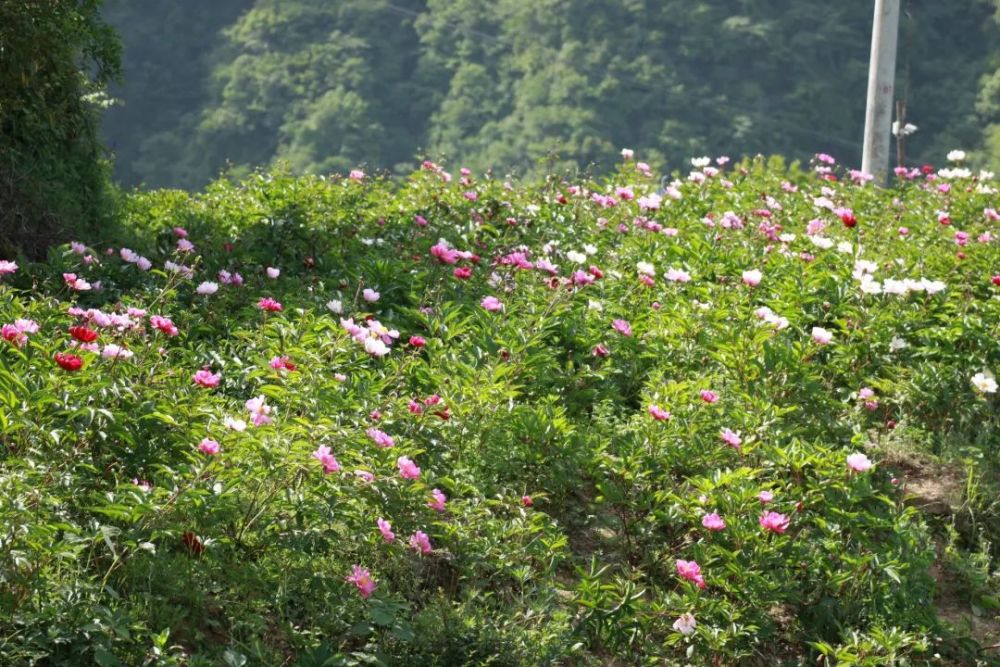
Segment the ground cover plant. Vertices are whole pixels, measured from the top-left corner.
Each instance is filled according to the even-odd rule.
[[[997,615],[997,371],[1000,366],[1000,222],[992,175],[966,170],[959,152],[947,168],[902,169],[889,189],[821,154],[808,166],[702,158],[664,187],[639,157],[625,150],[618,171],[603,180],[557,178],[527,185],[426,163],[402,185],[357,171],[346,177],[293,177],[279,170],[212,184],[203,193],[139,192],[121,200],[122,238],[86,239],[51,249],[47,262],[0,261],[0,521],[0,663],[7,665],[278,665],[987,664],[992,657],[983,635],[940,613],[942,599],[971,610],[980,625]],[[932,513],[917,490],[953,475],[963,480],[947,510]]]

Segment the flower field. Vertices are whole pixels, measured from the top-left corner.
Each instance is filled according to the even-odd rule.
[[[784,665],[990,664],[989,637],[939,613],[945,599],[988,627],[1000,611],[999,423],[996,372],[1000,372],[1000,215],[993,177],[962,168],[900,170],[887,190],[822,154],[806,166],[701,159],[661,190],[657,176],[628,152],[609,179],[517,183],[428,164],[401,184],[353,171],[348,178],[292,177],[279,171],[216,183],[197,196],[172,190],[132,194],[120,201],[122,228],[52,249],[46,263],[0,258],[0,521],[0,665]],[[960,480],[944,512],[930,513],[918,490],[949,477]]]

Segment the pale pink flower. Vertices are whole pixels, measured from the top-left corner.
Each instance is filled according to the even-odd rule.
[[[400,456],[397,460],[397,465],[402,478],[411,480],[420,478],[421,470],[409,457],[404,456]]]
[[[432,551],[432,547],[428,535],[422,531],[417,530],[411,537],[409,541],[410,547],[422,554],[427,554]]]
[[[720,517],[718,513],[713,512],[702,517],[702,526],[711,531],[722,531],[726,526],[724,520]]]
[[[219,287],[217,283],[210,281],[206,281],[199,284],[196,289],[196,293],[199,295],[210,295],[214,294],[218,291]]]
[[[341,467],[337,460],[331,453],[330,447],[325,445],[321,445],[312,453],[312,457],[319,461],[323,468],[325,474],[329,474],[335,472],[340,472]]]
[[[742,441],[739,435],[727,427],[722,429],[720,432],[720,438],[727,444],[737,450],[740,449]]]
[[[755,269],[755,270],[742,271],[742,279],[743,283],[751,287],[756,287],[762,281],[762,275],[761,271]]]
[[[496,312],[502,310],[503,306],[500,300],[493,296],[485,296],[481,302],[481,307],[490,312]]]
[[[264,396],[259,396],[246,400],[245,405],[246,409],[251,413],[251,422],[257,427],[271,423],[273,421],[269,416],[272,407],[266,405]]]
[[[365,171],[358,169],[354,169],[349,172],[349,177],[351,180],[355,180],[359,181],[365,179]]]
[[[669,268],[666,273],[666,279],[670,281],[685,283],[691,280],[690,274],[686,271],[674,268]]]
[[[819,345],[827,345],[833,340],[833,333],[821,327],[813,327],[811,334],[813,341]]]
[[[223,419],[223,423],[228,429],[238,432],[242,432],[246,430],[247,425],[245,421],[240,419],[235,419],[231,417],[227,416]]]
[[[762,527],[769,531],[780,534],[784,533],[789,526],[790,520],[786,515],[772,511],[768,511],[761,516],[759,522]]]
[[[199,444],[198,448],[202,453],[210,456],[218,453],[220,449],[220,444],[216,441],[206,437]]]
[[[362,293],[364,300],[370,303],[377,302],[380,298],[380,293],[370,288],[365,288]]]
[[[177,242],[176,246],[178,251],[182,253],[188,253],[194,251],[194,245],[190,241],[185,238],[180,238]]]
[[[280,269],[273,267],[266,267],[266,275],[271,279],[277,279],[280,275]]]
[[[361,481],[367,484],[372,482],[375,478],[374,474],[368,471],[360,469],[354,470],[354,473]]]
[[[774,497],[773,493],[766,490],[762,490],[758,495],[759,501],[763,504],[767,504],[773,501]]]
[[[673,625],[673,628],[684,636],[688,636],[694,633],[697,625],[695,617],[689,613],[685,613],[676,619]]]
[[[377,521],[378,528],[384,541],[391,543],[395,540],[395,535],[391,528],[391,523],[380,517]]]
[[[864,453],[852,453],[847,458],[847,465],[850,470],[854,472],[865,472],[872,468],[873,464]]]
[[[356,586],[361,596],[366,599],[370,597],[377,586],[373,579],[369,570],[358,565],[353,565],[351,574],[346,577],[345,581]]]
[[[632,336],[633,332],[629,322],[623,319],[615,319],[612,323],[612,328],[622,335],[628,337]]]
[[[427,506],[440,512],[445,511],[446,507],[447,496],[439,489],[435,488],[432,492],[433,499],[427,503]]]
[[[117,358],[128,359],[134,356],[133,352],[117,344],[107,344],[102,348],[101,353],[102,357],[107,358]]]

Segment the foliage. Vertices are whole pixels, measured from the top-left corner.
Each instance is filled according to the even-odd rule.
[[[13,665],[708,664],[943,664],[973,658],[934,615],[934,533],[907,497],[908,472],[886,454],[890,437],[947,456],[977,454],[984,476],[997,469],[998,398],[986,374],[1000,368],[1000,260],[994,183],[960,170],[909,174],[892,190],[878,189],[821,157],[808,169],[759,160],[732,166],[699,160],[691,175],[656,195],[657,177],[630,159],[605,179],[514,184],[428,164],[401,185],[355,173],[351,178],[294,177],[281,170],[215,182],[200,194],[166,191],[133,194],[122,207],[133,235],[124,242],[54,247],[46,263],[0,266],[0,440],[6,450],[0,470],[0,662]],[[970,481],[966,535],[978,538],[966,577],[979,605],[996,562],[995,504]]]
[[[622,144],[640,148],[648,163],[674,168],[692,153],[730,151],[732,155],[779,154],[798,160],[833,145],[848,163],[860,162],[872,3],[756,0],[634,0],[610,2],[595,0],[348,0],[228,0],[209,4],[185,0],[148,7],[121,2],[107,11],[125,41],[125,106],[110,112],[104,132],[118,152],[117,176],[126,183],[176,187],[199,186],[225,169],[254,167],[285,158],[298,173],[342,171],[359,164],[404,174],[417,155],[444,156],[476,168],[542,176],[556,169],[610,171]],[[910,164],[929,162],[955,146],[980,150],[979,161],[996,160],[996,70],[1000,40],[990,0],[955,3],[907,2],[901,24],[897,91],[907,103],[907,119],[921,128],[906,141]]]
[[[99,17],[100,0],[54,0],[50,2],[5,2],[0,5],[0,232],[0,251],[9,254],[19,250],[42,257],[49,242],[65,241],[71,230],[94,234],[105,219],[108,202],[108,172],[97,137],[98,108],[105,99],[103,92],[107,84],[119,75],[120,45],[112,30]]]

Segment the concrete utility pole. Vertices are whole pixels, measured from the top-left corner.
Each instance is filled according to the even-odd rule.
[[[863,146],[862,171],[874,175],[876,183],[885,184],[887,178],[893,108],[893,99],[900,5],[900,0],[875,0],[864,135]]]

